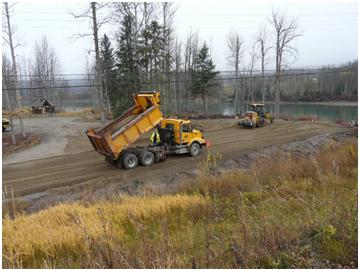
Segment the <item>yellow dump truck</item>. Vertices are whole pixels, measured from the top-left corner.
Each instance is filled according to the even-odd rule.
[[[154,163],[166,159],[166,155],[174,153],[177,154],[189,154],[193,156],[200,154],[201,150],[207,143],[203,136],[201,131],[193,129],[189,120],[177,119],[165,119],[160,109],[160,92],[142,92],[133,95],[134,105],[125,112],[119,117],[96,130],[92,129],[88,129],[86,133],[95,150],[105,156],[105,160],[112,164],[114,164],[120,168],[131,169],[135,168],[139,164],[145,166],[149,166]],[[157,127],[160,137],[160,143],[152,144],[146,146],[142,146],[130,147],[141,135]]]

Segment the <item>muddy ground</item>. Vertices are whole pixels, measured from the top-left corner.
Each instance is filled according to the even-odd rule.
[[[206,150],[199,157],[193,158],[186,155],[170,156],[166,161],[155,164],[147,168],[141,166],[133,170],[126,171],[107,164],[102,156],[95,152],[84,133],[84,129],[91,126],[97,126],[97,123],[82,122],[74,118],[59,118],[52,120],[51,127],[47,128],[48,137],[55,133],[57,137],[39,145],[42,148],[27,150],[25,158],[20,154],[4,160],[3,171],[3,186],[8,191],[13,190],[15,197],[27,202],[27,211],[32,212],[60,202],[67,202],[76,200],[95,201],[104,198],[110,198],[118,194],[127,194],[134,195],[148,193],[166,193],[174,191],[185,182],[190,180],[199,173],[199,163],[206,158]],[[212,143],[208,150],[214,153],[221,153],[222,157],[218,168],[219,172],[226,170],[243,169],[249,167],[252,161],[259,156],[270,156],[278,151],[313,152],[321,146],[332,140],[337,140],[347,134],[351,134],[351,130],[343,126],[332,122],[318,121],[288,121],[278,120],[273,123],[257,129],[246,129],[237,127],[235,119],[217,119],[215,120],[193,120],[195,128],[204,129],[204,136]],[[144,135],[136,144],[146,144],[148,140],[148,135]],[[31,151],[34,159],[28,159]],[[58,138],[60,145],[56,144]],[[54,147],[52,151],[49,146]],[[58,134],[59,129],[63,130]]]

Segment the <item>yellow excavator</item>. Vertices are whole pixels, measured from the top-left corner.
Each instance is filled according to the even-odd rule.
[[[196,156],[200,154],[202,149],[208,145],[201,131],[193,129],[191,122],[186,119],[164,118],[160,108],[160,92],[141,92],[133,95],[134,105],[127,110],[119,117],[96,130],[92,129],[88,129],[86,133],[95,150],[105,156],[106,161],[120,168],[131,169],[135,168],[140,164],[143,166],[148,166],[165,159],[168,154],[188,154],[192,156]],[[160,138],[160,143],[142,146],[130,147],[141,135],[157,127]]]

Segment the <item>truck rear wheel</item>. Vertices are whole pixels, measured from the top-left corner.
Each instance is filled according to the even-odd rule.
[[[132,169],[137,167],[138,163],[138,159],[135,155],[131,153],[126,153],[122,159],[123,165],[123,167],[126,169]]]
[[[199,155],[201,150],[200,145],[197,143],[193,143],[190,147],[190,155],[194,157],[195,156]]]
[[[139,154],[139,160],[141,164],[141,165],[145,166],[149,166],[153,164],[155,160],[155,157],[153,153],[149,151],[144,151]]]

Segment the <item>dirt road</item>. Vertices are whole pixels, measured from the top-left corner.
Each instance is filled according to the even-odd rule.
[[[75,138],[84,134],[84,130],[89,127],[89,122],[81,121],[75,117],[54,117],[40,116],[36,118],[28,118],[24,119],[25,129],[27,133],[37,135],[41,138],[41,144],[32,147],[18,152],[3,156],[3,165],[22,162],[59,155],[71,153],[81,152],[85,150],[91,150],[91,146],[87,144],[73,144],[71,149],[66,148],[71,138]],[[18,119],[15,120],[15,133],[20,133],[19,128]]]
[[[145,187],[157,187],[165,190],[163,179],[169,183],[174,182],[178,179],[191,174],[197,168],[199,161],[205,158],[205,153],[195,158],[184,155],[168,157],[166,161],[155,164],[148,168],[140,167],[129,171],[118,169],[106,163],[103,157],[94,151],[85,151],[83,152],[12,164],[3,166],[3,184],[8,191],[13,188],[15,196],[27,195],[43,191],[56,191],[60,189],[70,194],[76,190],[80,193],[100,193],[104,188],[109,195],[120,190],[124,192],[131,186],[138,185]],[[243,129],[236,126],[234,120],[203,120],[193,121],[194,125],[205,130],[204,135],[211,143],[210,151],[221,153],[224,160],[235,157],[240,154],[270,146],[302,140],[319,134],[335,132],[345,128],[332,122],[302,122],[277,120],[274,124],[257,129]],[[83,134],[71,139],[66,147],[70,148],[83,144],[87,147],[87,139]]]

